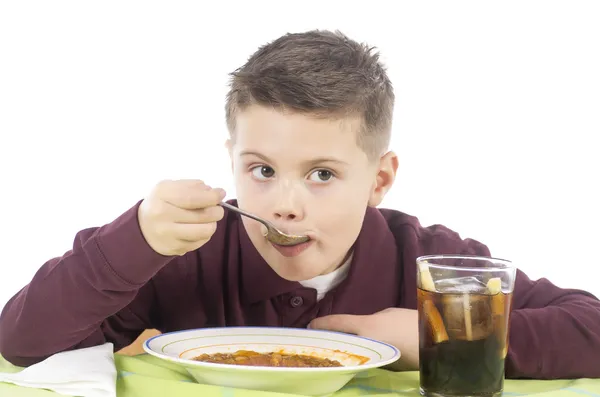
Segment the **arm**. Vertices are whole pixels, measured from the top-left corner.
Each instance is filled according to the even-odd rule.
[[[154,299],[153,285],[147,282],[165,265],[173,259],[157,253],[147,244],[140,230],[137,216],[138,204],[111,223],[102,227],[83,230],[77,234],[72,250],[61,257],[50,260],[41,267],[28,285],[7,302],[0,317],[0,355],[15,365],[26,366],[36,363],[57,352],[111,342],[118,349],[131,343],[144,329],[156,327],[155,319],[151,318],[151,310]]]
[[[513,310],[511,316],[509,352],[507,357],[506,370],[507,377],[516,378],[539,378],[537,379],[600,377],[600,301],[585,291],[559,288],[544,278],[536,281],[531,280],[522,272],[518,270],[513,297]]]
[[[518,270],[515,284],[509,334],[509,349],[506,361],[506,377],[511,378],[531,378],[542,379],[600,377],[600,301],[585,291],[558,288],[545,279],[532,281],[522,272]],[[309,327],[353,333],[385,341],[398,347],[403,353],[401,359],[393,365],[391,369],[418,370],[418,332],[415,283],[416,275],[415,258],[421,255],[436,254],[463,254],[491,256],[486,246],[472,239],[461,239],[458,234],[440,225],[422,228],[415,219],[397,223],[401,226],[392,227],[398,244],[402,248],[404,279],[403,287],[405,300],[396,308],[391,308],[368,316],[340,315],[330,315],[313,320]],[[403,224],[412,224],[410,233],[406,233]]]
[[[536,281],[530,280],[522,271],[517,270],[513,299],[509,333],[509,349],[506,361],[506,377],[511,378],[529,378],[542,379],[600,377],[600,301],[587,292],[573,289],[562,289],[543,278]],[[421,236],[420,245],[426,253],[455,253],[491,256],[488,248],[476,240],[470,239],[461,239],[458,234],[442,226],[426,228],[416,228]]]

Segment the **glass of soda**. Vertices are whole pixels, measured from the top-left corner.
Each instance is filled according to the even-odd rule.
[[[510,261],[480,256],[450,255],[432,255],[417,258],[417,289],[418,297],[420,384],[421,395],[432,397],[498,397],[502,395],[504,382],[504,365],[508,347],[509,322],[516,269]]]

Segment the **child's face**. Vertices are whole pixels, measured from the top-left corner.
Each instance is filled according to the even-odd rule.
[[[307,234],[312,240],[293,249],[282,249],[273,245],[263,237],[264,226],[255,221],[242,217],[247,232],[256,249],[279,276],[292,281],[304,280],[333,271],[342,263],[359,234],[367,206],[377,206],[393,182],[398,160],[391,152],[376,161],[370,161],[356,142],[356,131],[360,125],[358,120],[348,119],[337,121],[313,118],[299,114],[285,113],[257,105],[237,114],[235,145],[229,147],[232,161],[238,204],[241,208],[269,220],[282,231],[294,234]]]

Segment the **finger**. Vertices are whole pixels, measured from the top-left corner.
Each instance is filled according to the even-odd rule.
[[[166,208],[166,212],[165,216],[173,222],[175,223],[190,224],[196,224],[218,222],[224,217],[224,209],[220,206],[213,206],[195,210],[191,210],[179,208],[169,203],[165,203]]]
[[[155,189],[160,192],[170,191],[178,189],[187,188],[208,190],[211,188],[201,180],[195,179],[180,179],[178,180],[164,180],[158,183]]]
[[[225,196],[225,191],[219,188],[213,189],[206,185],[202,181],[192,180],[180,180],[176,181],[166,181],[159,183],[157,194],[162,200],[177,207],[185,209],[200,209],[217,205]]]
[[[314,319],[309,325],[309,328],[341,332],[353,334],[361,334],[362,325],[364,321],[364,316],[358,315],[352,315],[340,314],[338,315],[330,315]]]
[[[217,226],[217,222],[210,222],[212,223],[189,224],[185,224],[181,223],[173,224],[173,235],[179,240],[186,242],[196,242],[205,241],[209,239],[213,235],[216,230]]]

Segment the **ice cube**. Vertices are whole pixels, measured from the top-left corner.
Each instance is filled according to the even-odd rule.
[[[442,295],[443,315],[448,333],[451,339],[465,340],[469,341],[482,339],[490,335],[493,331],[492,311],[490,305],[490,297],[485,295],[464,293],[446,293]]]
[[[435,286],[438,291],[444,293],[486,293],[487,289],[487,285],[476,278],[477,277],[470,276],[468,277],[463,277],[444,279],[439,280],[435,281]]]

